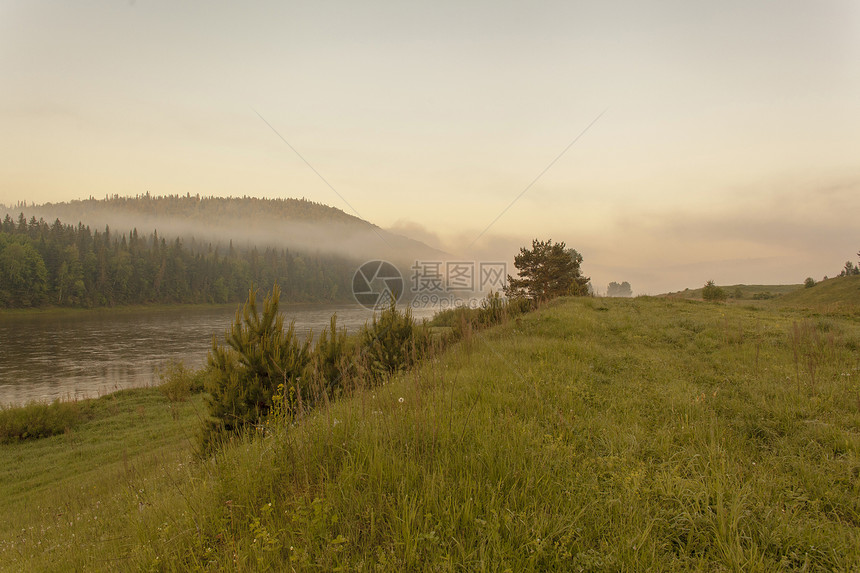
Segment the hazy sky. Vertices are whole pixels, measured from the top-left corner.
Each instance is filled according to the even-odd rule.
[[[213,2],[0,0],[0,203],[60,201],[109,194],[181,194],[303,197],[331,205],[471,259],[507,257],[536,237],[563,240],[584,254],[584,269],[601,292],[610,280],[629,280],[638,294],[701,286],[709,278],[721,284],[800,282],[807,276],[833,275],[860,250],[860,5],[856,0],[541,2]],[[472,246],[473,240],[604,110],[588,131]],[[337,191],[332,191],[256,114],[261,114]]]

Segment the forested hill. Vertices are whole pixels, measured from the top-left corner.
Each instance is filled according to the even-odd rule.
[[[270,199],[250,197],[203,197],[192,195],[153,196],[148,193],[132,197],[113,196],[102,199],[89,199],[39,205],[19,204],[4,211],[15,219],[23,212],[28,221],[33,217],[51,222],[57,219],[70,224],[82,223],[94,229],[103,229],[107,226],[116,231],[129,232],[135,229],[157,229],[159,234],[169,240],[179,238],[187,241],[191,238],[224,247],[232,240],[235,245],[281,248],[310,252],[321,252],[340,255],[362,260],[383,259],[407,263],[413,260],[445,257],[443,253],[417,241],[385,231],[369,222],[335,208],[304,199]]]
[[[250,220],[338,223],[361,226],[372,226],[370,223],[336,208],[302,198],[271,199],[251,197],[202,197],[190,194],[180,195],[154,196],[148,193],[131,197],[116,195],[99,199],[92,198],[59,203],[46,203],[42,205],[20,204],[13,208],[14,212],[23,212],[47,219],[59,218],[65,221],[84,221],[113,215],[131,216],[143,220],[150,218],[173,218],[179,221],[202,221],[208,224],[221,225]]]
[[[52,225],[32,217],[28,220],[21,214],[16,221],[7,214],[0,225],[0,308],[19,308],[49,306],[89,307],[125,304],[237,302],[245,299],[250,285],[268,288],[277,280],[281,286],[285,301],[350,301],[350,283],[356,262],[342,256],[294,251],[286,248],[227,245],[223,247],[196,240],[167,240],[154,231],[145,236],[135,229],[127,233],[93,230],[84,224],[66,225],[56,219]]]

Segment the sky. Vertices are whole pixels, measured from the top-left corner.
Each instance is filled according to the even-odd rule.
[[[222,196],[303,197],[335,207],[468,260],[507,260],[535,238],[564,242],[584,255],[583,269],[600,293],[610,281],[629,281],[638,295],[701,287],[710,278],[721,284],[782,284],[835,275],[860,249],[860,8],[857,0],[524,2],[482,1],[387,2],[383,1],[248,2],[86,1],[0,0],[0,204],[57,202],[93,196],[185,193]]]

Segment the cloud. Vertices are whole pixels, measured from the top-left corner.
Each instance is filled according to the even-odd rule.
[[[855,214],[860,212],[860,180],[845,178],[741,187],[706,197],[704,202],[694,202],[669,208],[630,203],[606,208],[589,216],[590,209],[584,209],[573,218],[569,228],[557,228],[548,212],[546,224],[525,224],[519,232],[511,231],[512,225],[501,226],[502,232],[491,230],[470,248],[466,248],[480,232],[477,228],[454,231],[435,229],[407,219],[398,220],[392,230],[428,243],[454,255],[474,260],[507,261],[513,275],[513,256],[535,238],[563,241],[584,255],[583,271],[599,291],[604,291],[609,281],[630,281],[636,294],[657,294],[701,285],[711,278],[721,284],[788,284],[802,282],[807,275],[817,278],[838,273],[847,258],[853,260],[860,246]]]
[[[727,194],[711,207],[676,209],[670,211],[626,210],[617,214],[607,231],[608,241],[596,249],[595,258],[599,268],[617,272],[625,270],[632,275],[639,275],[651,293],[697,285],[711,278],[722,284],[741,283],[777,284],[801,282],[807,276],[817,277],[838,272],[846,257],[851,258],[860,245],[854,213],[860,213],[860,181],[845,180],[832,182],[802,183],[762,192],[748,189]]]

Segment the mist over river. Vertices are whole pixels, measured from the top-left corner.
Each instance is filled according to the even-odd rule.
[[[171,361],[180,361],[189,367],[196,368],[204,364],[214,336],[221,339],[234,320],[238,304],[218,306],[79,311],[0,315],[0,405],[20,405],[32,400],[46,401],[100,396],[121,389],[159,384],[159,368]],[[332,314],[337,312],[339,328],[346,327],[351,334],[371,319],[373,313],[357,305],[309,305],[281,305],[286,324],[295,319],[296,331],[305,336],[311,330],[316,337],[328,325]],[[431,317],[434,309],[413,309],[416,319]]]

